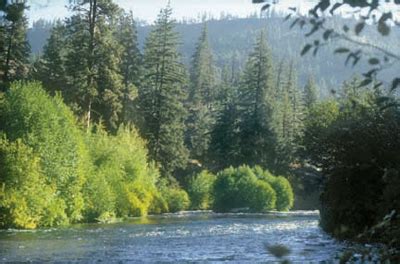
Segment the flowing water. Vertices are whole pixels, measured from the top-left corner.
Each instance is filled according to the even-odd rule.
[[[216,214],[215,213],[184,213],[133,219],[122,223],[104,225],[100,224],[86,225],[76,225],[71,227],[31,231],[18,231],[14,230],[0,231],[0,263],[29,261],[37,263],[53,262],[60,263],[148,263],[152,262],[195,263],[217,262],[240,263],[264,263],[277,260],[266,249],[267,245],[281,244],[286,245],[292,252],[287,258],[294,262],[305,263],[312,263],[325,261],[330,262],[335,261],[335,257],[345,246],[336,241],[322,231],[318,225],[318,214],[314,212],[296,212],[284,214]]]

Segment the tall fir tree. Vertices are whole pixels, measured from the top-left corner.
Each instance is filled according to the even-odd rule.
[[[123,87],[122,94],[122,102],[121,121],[125,123],[129,123],[137,120],[135,100],[137,96],[139,84],[140,85],[142,57],[138,45],[137,27],[132,13],[122,15],[119,19],[118,28],[116,34],[116,38],[121,46],[122,50],[120,64],[120,73],[122,76]]]
[[[296,159],[296,155],[300,147],[300,141],[303,131],[303,124],[305,111],[302,93],[298,87],[297,82],[297,74],[294,67],[294,63],[292,61],[286,70],[285,75],[286,77],[279,94],[279,99],[274,112],[274,128],[277,139],[276,150],[277,156],[275,162],[275,169],[280,172],[284,172],[288,170],[290,166]]]
[[[251,165],[259,165],[267,167],[274,163],[275,153],[274,149],[275,143],[275,138],[272,126],[272,114],[274,102],[275,88],[274,84],[275,78],[271,55],[271,52],[268,47],[264,31],[259,35],[253,50],[249,56],[242,79],[239,90],[239,116],[240,122],[239,126],[240,132],[241,158],[244,163]]]
[[[62,95],[65,95],[67,87],[66,85],[68,82],[65,66],[65,58],[66,50],[64,45],[65,41],[66,29],[64,24],[59,20],[55,25],[51,31],[50,36],[43,50],[43,56],[36,61],[34,67],[33,78],[41,81],[45,89],[54,95],[56,91],[61,91]]]
[[[30,48],[27,38],[27,29],[28,25],[26,16],[24,15],[27,8],[25,1],[17,1],[9,3],[9,1],[5,1],[5,4],[2,4],[0,11],[3,14],[0,14],[0,87],[0,91],[5,91],[11,82],[15,80],[20,80],[28,77]]]
[[[241,165],[240,156],[240,142],[238,130],[239,129],[238,110],[238,84],[236,75],[236,72],[232,72],[232,67],[225,66],[222,72],[222,79],[219,90],[218,103],[218,109],[216,117],[216,121],[211,131],[211,143],[208,152],[209,160],[207,166],[214,171],[219,171],[230,166],[237,166]]]
[[[123,85],[119,65],[121,47],[118,42],[114,37],[114,33],[116,28],[116,18],[120,14],[120,10],[116,4],[111,0],[83,0],[72,5],[72,9],[74,14],[66,23],[66,35],[68,50],[66,57],[66,71],[69,81],[66,97],[69,104],[76,104],[80,114],[84,115],[87,127],[89,130],[92,121],[104,120],[108,130],[115,131],[119,124],[119,118],[122,108],[121,98]]]
[[[309,77],[306,84],[304,88],[304,103],[307,108],[308,109],[312,107],[317,101],[319,97],[318,93],[319,91],[317,85],[313,76],[309,76]]]
[[[188,104],[189,116],[187,126],[187,133],[188,143],[192,158],[204,160],[210,143],[211,137],[210,132],[215,121],[215,109],[216,105],[217,89],[215,77],[215,69],[213,62],[212,52],[209,46],[207,25],[205,24],[204,26],[193,56],[192,63],[192,67],[190,73],[191,84],[189,90],[189,97]]]
[[[187,80],[186,71],[182,63],[178,49],[179,38],[175,30],[175,21],[171,18],[172,10],[169,5],[166,8],[161,10],[154,27],[147,39],[144,51],[144,80],[139,90],[139,97],[138,97],[142,121],[140,126],[143,136],[148,140],[148,144],[150,157],[160,165],[162,175],[170,178],[177,169],[186,167],[188,159],[188,151],[184,143],[185,121],[187,117],[187,113],[183,103],[187,100],[186,86]]]

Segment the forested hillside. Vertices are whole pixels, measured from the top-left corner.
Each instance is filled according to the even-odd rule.
[[[322,96],[328,96],[331,90],[338,90],[342,82],[347,80],[355,74],[366,71],[366,67],[362,65],[354,67],[348,66],[344,68],[344,59],[339,56],[332,56],[338,44],[322,48],[319,52],[319,56],[300,57],[300,52],[305,44],[314,40],[315,36],[308,38],[304,37],[304,32],[297,28],[290,28],[292,21],[284,22],[284,14],[271,13],[260,19],[255,15],[248,18],[237,18],[230,16],[217,20],[211,20],[207,21],[208,27],[210,44],[212,48],[216,66],[221,69],[226,65],[231,65],[238,73],[243,66],[260,29],[266,29],[267,36],[272,50],[275,61],[286,60],[292,60],[298,69],[300,85],[305,85],[309,75],[314,75],[321,89]],[[186,65],[189,65],[194,50],[195,44],[201,32],[202,25],[199,21],[177,23],[176,30],[181,38],[179,49]],[[40,54],[53,24],[45,21],[37,21],[28,32],[28,37],[34,54]],[[143,24],[138,26],[138,38],[141,49],[152,27]],[[343,18],[338,16],[330,20],[337,28],[341,28],[344,24],[351,25],[355,24],[356,20]],[[400,33],[395,31],[385,42],[385,46],[391,50],[395,49],[397,41],[400,37]],[[364,38],[372,42],[379,41],[379,35],[367,26]],[[394,68],[384,72],[382,78],[393,75]]]

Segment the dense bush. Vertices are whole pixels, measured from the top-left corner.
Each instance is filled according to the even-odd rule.
[[[168,212],[172,212],[172,213],[186,210],[189,208],[190,204],[190,200],[189,196],[186,191],[180,188],[176,183],[172,184],[167,182],[167,180],[164,179],[160,181],[159,185],[159,189],[164,200],[166,204],[167,210]]]
[[[65,207],[63,203],[56,198],[55,189],[46,184],[45,177],[41,172],[40,160],[38,156],[34,154],[32,149],[28,147],[20,140],[11,143],[4,136],[0,140],[0,177],[1,181],[0,194],[0,226],[30,229],[45,225],[49,225],[62,224],[66,222],[67,218],[64,212]]]
[[[321,126],[319,130],[314,127],[307,128],[308,133],[315,141],[311,144],[306,144],[306,149],[310,154],[311,160],[316,166],[320,166],[327,177],[326,185],[322,197],[321,223],[324,229],[338,236],[345,237],[353,236],[376,224],[387,214],[394,210],[399,211],[399,189],[398,180],[400,168],[400,111],[394,107],[383,107],[382,102],[376,101],[374,96],[370,93],[365,94],[362,102],[355,102],[351,99],[344,98],[341,106],[341,110],[334,119],[328,122],[325,127]],[[326,116],[326,111],[318,113]],[[393,193],[393,188],[398,190]]]
[[[269,172],[265,171],[258,167],[254,168],[253,169],[247,166],[242,166],[238,168],[229,168],[217,174],[217,177],[214,184],[213,192],[214,200],[213,209],[217,211],[229,211],[235,208],[248,208],[252,211],[263,211],[276,209],[279,210],[289,210],[293,204],[293,192],[289,183],[285,178],[272,176]]]
[[[157,199],[158,192],[156,187],[156,183],[158,179],[158,172],[152,165],[147,162],[147,152],[144,141],[140,138],[135,128],[121,127],[115,136],[109,135],[99,126],[96,126],[96,131],[89,136],[88,141],[90,148],[90,154],[94,168],[85,186],[86,215],[89,220],[104,218],[103,216],[117,216],[121,217],[134,216],[142,216],[147,215],[152,204],[153,200]]]
[[[80,129],[72,113],[59,96],[51,97],[44,92],[38,83],[15,83],[0,101],[0,213],[0,227],[31,228],[61,225],[82,221],[95,221],[108,222],[117,217],[142,216],[152,213],[162,213],[170,211],[178,211],[187,209],[190,203],[187,193],[178,187],[165,186],[161,189],[157,187],[159,176],[158,169],[148,161],[146,145],[133,127],[121,127],[115,135],[110,135],[99,125],[94,127],[93,131],[85,133]]]
[[[263,180],[270,184],[274,190],[276,194],[276,206],[275,208],[279,211],[287,211],[293,207],[294,199],[294,195],[292,187],[289,181],[285,178],[281,176],[276,177],[272,175],[269,171],[263,171],[261,167],[256,166],[253,170],[256,175],[259,179]]]
[[[0,108],[0,128],[9,142],[3,148],[6,163],[8,158],[14,157],[17,162],[22,162],[20,166],[25,169],[26,177],[38,177],[42,179],[34,188],[45,190],[49,187],[54,195],[48,197],[49,204],[45,213],[32,226],[39,225],[53,225],[68,222],[76,222],[82,219],[82,212],[84,205],[82,193],[82,189],[85,179],[86,166],[89,164],[84,142],[81,132],[76,125],[75,119],[72,113],[63,103],[59,96],[52,98],[43,91],[38,83],[25,84],[21,83],[15,83],[4,96]],[[5,178],[10,176],[9,172],[4,172],[0,180],[2,184],[6,185],[5,190],[9,190]],[[32,164],[23,164],[23,157],[27,158],[28,152],[33,158]],[[7,153],[7,148],[11,148],[11,153]],[[23,188],[23,184],[19,183],[19,187]],[[23,198],[28,199],[28,193]],[[15,221],[11,218],[8,223]],[[36,174],[43,176],[32,176]]]
[[[212,205],[213,201],[212,192],[213,185],[216,178],[215,176],[207,171],[203,171],[192,178],[189,183],[188,192],[191,202],[191,209],[198,210],[204,210],[209,209]]]

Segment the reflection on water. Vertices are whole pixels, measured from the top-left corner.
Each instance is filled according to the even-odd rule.
[[[324,233],[318,228],[318,214],[306,212],[283,214],[216,214],[208,213],[191,213],[135,218],[123,223],[107,225],[78,225],[68,228],[53,229],[32,231],[20,231],[12,230],[0,232],[0,262],[19,262],[23,261],[44,262],[75,262],[92,263],[100,261],[104,263],[149,262],[217,262],[224,261],[242,263],[266,262],[276,260],[265,249],[265,244],[283,244],[288,246],[293,254],[289,257],[292,261],[305,262],[331,261],[343,246]]]

